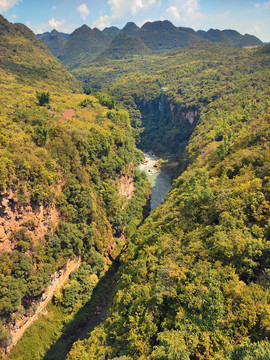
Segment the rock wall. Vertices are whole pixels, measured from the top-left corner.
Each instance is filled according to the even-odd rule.
[[[138,107],[142,115],[142,125],[144,129],[141,136],[141,147],[145,150],[151,150],[160,155],[166,154],[183,156],[182,155],[189,139],[197,124],[199,119],[199,110],[195,107],[186,107],[169,98],[166,92],[163,91],[158,98],[151,101],[144,100],[137,104]]]
[[[54,204],[46,208],[42,205],[31,206],[30,204],[22,206],[19,203],[14,192],[9,191],[5,193],[0,194],[0,253],[4,251],[11,251],[14,246],[11,241],[12,233],[22,227],[26,228],[29,235],[35,241],[41,238],[43,238],[46,233],[54,231],[58,224],[59,220],[59,214]]]
[[[134,182],[133,181],[133,177],[132,177],[127,174],[120,174],[120,176],[118,182],[118,194],[119,194],[122,205],[122,209],[124,209],[128,202],[132,197],[133,194],[135,190]]]
[[[51,276],[50,284],[45,292],[41,294],[37,301],[33,301],[33,305],[35,305],[36,309],[34,313],[30,315],[26,316],[22,315],[20,319],[17,320],[15,324],[11,326],[10,331],[12,339],[10,344],[6,350],[7,354],[23,335],[27,329],[38,317],[45,309],[49,302],[52,298],[56,290],[61,288],[69,278],[70,274],[81,265],[82,259],[81,257],[78,257],[74,260],[69,260],[65,265],[65,266],[56,272]]]

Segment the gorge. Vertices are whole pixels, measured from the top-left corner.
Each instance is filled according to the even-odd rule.
[[[105,34],[85,27],[83,31],[100,52],[98,61],[81,56],[73,48],[71,74],[48,50],[27,27],[21,24],[11,24],[0,15],[1,128],[0,133],[1,248],[0,261],[0,341],[3,352],[12,344],[11,330],[36,312],[36,301],[45,294],[55,275],[69,263],[75,268],[65,283],[54,292],[52,299],[5,358],[11,360],[45,359],[142,360],[211,359],[246,360],[256,352],[258,359],[269,359],[270,318],[269,267],[270,215],[269,108],[269,45],[251,49],[238,48],[227,44],[200,40],[185,47],[164,49],[160,52],[125,53],[126,36],[117,38],[117,56],[109,56],[101,40]],[[130,24],[127,29],[141,32],[141,40],[149,43],[160,26],[167,31],[172,26],[166,22],[144,26],[143,32]],[[155,176],[152,185],[151,214],[149,214],[150,174]],[[139,40],[134,40],[140,50],[145,49]],[[100,43],[93,42],[98,34]],[[146,37],[150,28],[152,37]]]

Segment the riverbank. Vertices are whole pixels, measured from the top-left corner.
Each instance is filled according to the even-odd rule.
[[[151,185],[151,197],[150,202],[151,208],[151,212],[156,208],[159,203],[164,201],[167,193],[171,187],[171,179],[169,175],[161,170],[160,158],[153,154],[145,152],[145,159],[139,167],[140,170],[146,173],[148,179]]]

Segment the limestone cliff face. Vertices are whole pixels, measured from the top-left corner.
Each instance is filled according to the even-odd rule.
[[[151,150],[157,153],[164,153],[168,152],[172,154],[177,154],[182,155],[186,145],[199,120],[199,110],[195,107],[186,107],[177,103],[167,95],[165,91],[162,91],[159,97],[151,101],[142,100],[138,105],[142,115],[142,122],[143,126],[146,130],[142,133],[142,148]]]
[[[54,231],[59,221],[59,214],[55,207],[54,203],[46,208],[42,205],[32,206],[28,204],[21,206],[18,201],[14,192],[11,191],[0,194],[0,253],[4,251],[10,251],[14,248],[11,240],[13,232],[21,228],[25,228],[35,243],[39,238],[43,238],[46,233]]]
[[[195,127],[198,120],[198,110],[195,108],[186,108],[184,109],[169,101],[166,101],[166,104],[167,116],[169,116],[171,123],[177,125],[177,124],[182,122],[188,120],[190,127]]]
[[[134,181],[133,177],[127,174],[125,174],[121,173],[119,177],[118,184],[118,194],[119,194],[122,205],[122,209],[124,209],[128,202],[132,197],[133,193],[135,190]]]

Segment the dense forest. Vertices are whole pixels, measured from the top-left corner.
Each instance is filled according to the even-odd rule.
[[[84,62],[70,74],[29,29],[20,24],[11,24],[0,16],[1,127],[0,140],[0,158],[1,222],[8,223],[7,209],[16,214],[14,227],[6,228],[1,244],[0,279],[1,346],[4,351],[12,341],[10,332],[22,317],[35,312],[35,304],[49,284],[52,275],[72,259],[81,258],[82,265],[70,275],[70,280],[54,296],[46,311],[25,334],[6,358],[11,359],[79,359],[145,359],[162,360],[191,359],[266,360],[270,358],[270,160],[269,45],[249,50],[213,42],[197,42],[186,47],[151,54],[142,42],[133,37],[136,52],[129,48],[123,55],[123,47],[130,45],[127,35],[118,34],[110,47],[119,55],[113,56],[101,46],[98,61]],[[173,185],[164,202],[145,218],[150,186],[144,174],[136,168],[144,156],[137,147],[174,160]],[[99,292],[102,299],[110,290],[112,294],[107,318],[81,340],[70,335],[90,322],[87,304]],[[119,189],[121,182],[133,183],[132,197],[128,199]],[[42,209],[46,231],[39,233],[39,215]],[[117,282],[114,289],[108,290],[106,281]],[[26,221],[21,214],[27,211],[34,215]],[[139,31],[136,27],[129,25],[130,31]],[[92,33],[91,28],[83,28],[85,32]]]
[[[4,232],[1,236],[0,284],[1,292],[0,307],[1,319],[1,345],[4,350],[11,342],[9,331],[24,316],[31,315],[35,310],[35,302],[42,294],[48,285],[52,274],[70,259],[81,256],[83,263],[72,281],[57,297],[57,305],[69,314],[89,298],[95,285],[125,245],[125,236],[133,231],[141,221],[143,209],[149,195],[149,187],[144,176],[135,169],[142,157],[141,153],[136,149],[127,111],[115,105],[113,99],[101,92],[95,97],[78,92],[79,84],[35,37],[33,33],[22,25],[12,25],[1,17],[1,145],[0,164],[1,219]],[[119,181],[126,176],[134,180],[134,196],[126,207],[126,195],[120,196],[118,189]],[[9,225],[10,210],[17,216]],[[46,233],[39,232],[40,222],[46,227]],[[30,360],[34,355],[21,353]],[[40,213],[45,213],[44,218],[39,219]]]
[[[122,257],[123,265],[120,269],[120,277],[108,319],[91,334],[90,339],[75,343],[68,359],[210,359],[266,359],[270,357],[269,234],[270,197],[269,189],[269,46],[251,51],[244,51],[219,44],[199,43],[188,48],[176,50],[155,57],[133,58],[128,62],[108,60],[83,70],[73,70],[75,74],[93,88],[105,86],[115,97],[129,108],[133,118],[133,124],[141,133],[141,146],[163,154],[173,154],[179,162],[179,174],[164,204],[159,206],[130,239],[128,249]],[[162,86],[168,89],[161,92]]]

